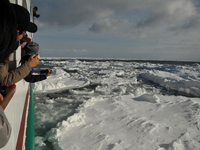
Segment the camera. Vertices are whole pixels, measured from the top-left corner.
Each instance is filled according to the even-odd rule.
[[[4,98],[6,95],[7,89],[6,91],[6,86],[0,86],[0,95],[1,93]]]
[[[48,69],[44,70],[41,70],[40,73],[44,74],[48,74],[49,73]],[[51,71],[50,72],[51,74]]]

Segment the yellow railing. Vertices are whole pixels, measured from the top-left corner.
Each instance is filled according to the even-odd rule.
[[[8,87],[7,89],[6,96],[5,96],[3,101],[1,102],[0,103],[1,106],[4,111],[5,109],[9,103],[13,96],[16,90],[16,86],[12,87]]]

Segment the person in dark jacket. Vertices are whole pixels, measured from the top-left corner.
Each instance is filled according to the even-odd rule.
[[[25,43],[27,44],[23,47],[24,53],[25,51],[25,56],[23,56],[22,61],[21,59],[22,64],[28,59],[29,59],[30,56],[34,55],[38,55],[39,45],[37,43],[33,42],[28,42],[30,43]],[[32,69],[28,75],[29,76],[27,76],[23,79],[28,82],[33,83],[44,80],[48,77],[47,76],[51,75],[51,72],[48,68],[46,72],[47,73],[36,75],[32,73],[34,73],[34,69],[32,67]],[[39,58],[38,61],[39,63]],[[24,46],[24,43],[23,44]]]

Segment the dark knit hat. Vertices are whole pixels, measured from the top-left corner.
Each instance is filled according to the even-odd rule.
[[[24,48],[26,55],[33,55],[33,54],[37,55],[38,54],[39,46],[38,44],[34,42],[29,42],[31,43],[27,43]]]
[[[35,33],[37,30],[37,25],[33,23],[30,22],[30,12],[29,14],[28,10],[21,6],[16,4],[12,4],[12,6],[15,12],[17,21],[18,29],[19,30],[24,31],[28,31],[32,33]]]

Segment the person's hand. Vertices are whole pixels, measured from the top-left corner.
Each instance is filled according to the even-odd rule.
[[[0,102],[4,100],[3,96],[2,95],[1,93],[0,95]]]
[[[31,67],[35,67],[37,65],[38,61],[38,55],[37,55],[34,54],[30,56],[28,60],[29,63]]]
[[[51,72],[48,68],[48,74],[47,72],[46,77],[52,74],[51,73]]]

